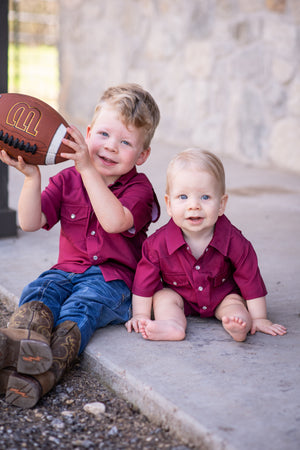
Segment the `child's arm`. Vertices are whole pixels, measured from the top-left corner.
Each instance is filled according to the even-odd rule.
[[[65,153],[61,155],[69,159],[74,160],[76,168],[81,175],[84,184],[88,194],[95,213],[99,222],[104,230],[109,233],[121,233],[133,227],[134,223],[133,217],[131,213],[115,196],[107,186],[102,176],[96,170],[91,160],[85,140],[80,131],[73,127],[69,127],[68,132],[75,141],[64,139],[64,143],[76,152],[72,154]]]
[[[274,324],[267,318],[267,314],[266,301],[265,297],[258,297],[260,298],[252,299],[247,301],[247,307],[251,317],[252,321],[251,334],[255,334],[256,331],[258,331],[275,336],[276,335],[282,335],[286,334],[287,329],[283,326],[278,324]]]
[[[1,155],[0,157],[1,161],[15,168],[25,175],[24,183],[22,189],[19,199],[18,212],[19,220],[21,228],[25,231],[36,231],[46,224],[46,218],[41,209],[41,177],[39,168],[37,166],[26,164],[20,155],[17,160],[10,158],[5,151],[1,151]]]
[[[152,297],[143,297],[133,294],[132,299],[132,318],[126,322],[125,326],[126,326],[128,332],[131,332],[133,328],[133,330],[138,333],[139,331],[139,319],[150,319],[151,317]]]

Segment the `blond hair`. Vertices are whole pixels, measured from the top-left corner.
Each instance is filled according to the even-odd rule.
[[[148,148],[150,144],[157,126],[160,120],[160,111],[155,101],[149,92],[145,91],[142,87],[137,84],[129,83],[107,88],[96,106],[92,120],[91,127],[93,126],[99,113],[104,105],[109,105],[115,108],[126,126],[132,125],[137,128],[144,128],[145,132],[144,150]]]
[[[189,148],[184,150],[175,156],[170,162],[167,169],[167,178],[166,193],[169,194],[171,181],[174,172],[186,169],[200,170],[205,171],[211,174],[217,181],[220,187],[221,193],[223,196],[226,190],[225,179],[225,173],[223,165],[220,159],[214,154],[208,151],[197,148]]]

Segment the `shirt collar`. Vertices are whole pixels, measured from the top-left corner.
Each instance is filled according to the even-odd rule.
[[[177,249],[185,245],[186,245],[181,229],[174,223],[173,219],[169,219],[171,220],[167,223],[166,230],[166,242],[169,254],[173,254]]]
[[[128,183],[130,179],[134,177],[137,173],[136,167],[134,166],[129,172],[125,174],[120,176],[116,181],[108,186],[109,187],[111,188],[113,186],[120,185],[124,185]]]
[[[221,215],[218,219],[216,223],[213,237],[209,245],[217,249],[221,253],[226,256],[227,255],[230,241],[232,227],[231,223],[225,215]],[[168,251],[170,255],[182,246],[187,245],[183,237],[181,229],[174,222],[172,218],[166,225],[166,240]]]

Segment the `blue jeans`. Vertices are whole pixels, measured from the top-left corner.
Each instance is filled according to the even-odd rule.
[[[92,266],[83,273],[79,274],[65,272],[61,270],[53,269],[47,271],[43,273],[34,281],[24,288],[19,303],[20,306],[25,303],[36,300],[42,302],[49,307],[53,314],[54,320],[54,326],[67,320],[76,322],[81,332],[81,343],[79,354],[82,352],[88,343],[94,331],[109,324],[116,324],[125,323],[131,316],[131,292],[123,280],[114,280],[107,283],[104,279],[101,271],[98,266]]]

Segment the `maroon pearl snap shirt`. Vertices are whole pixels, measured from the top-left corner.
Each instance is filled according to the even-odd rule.
[[[160,214],[159,205],[151,184],[145,175],[137,172],[135,167],[128,173],[122,176],[109,187],[122,204],[131,211],[134,219],[134,227],[126,232],[118,234],[111,234],[104,231],[96,217],[81,178],[74,166],[63,170],[49,180],[49,184],[42,194],[42,210],[46,216],[47,222],[44,229],[50,229],[60,220],[61,228],[58,263],[51,267],[69,272],[82,273],[93,264],[99,266],[106,281],[121,279],[131,288],[137,263],[141,256],[141,247],[146,237],[146,233],[151,222],[157,220]]]
[[[150,297],[157,291],[165,287],[171,288],[182,296],[185,302],[185,311],[186,315],[198,313],[203,317],[213,316],[216,308],[226,295],[233,292],[241,294],[244,299],[249,300],[266,295],[267,291],[258,266],[257,257],[252,245],[230,221],[224,215],[219,217],[215,227],[213,238],[202,255],[198,260],[194,257],[184,239],[180,228],[171,220],[147,239],[143,245],[143,255],[136,272],[133,289],[133,293],[145,297]]]

